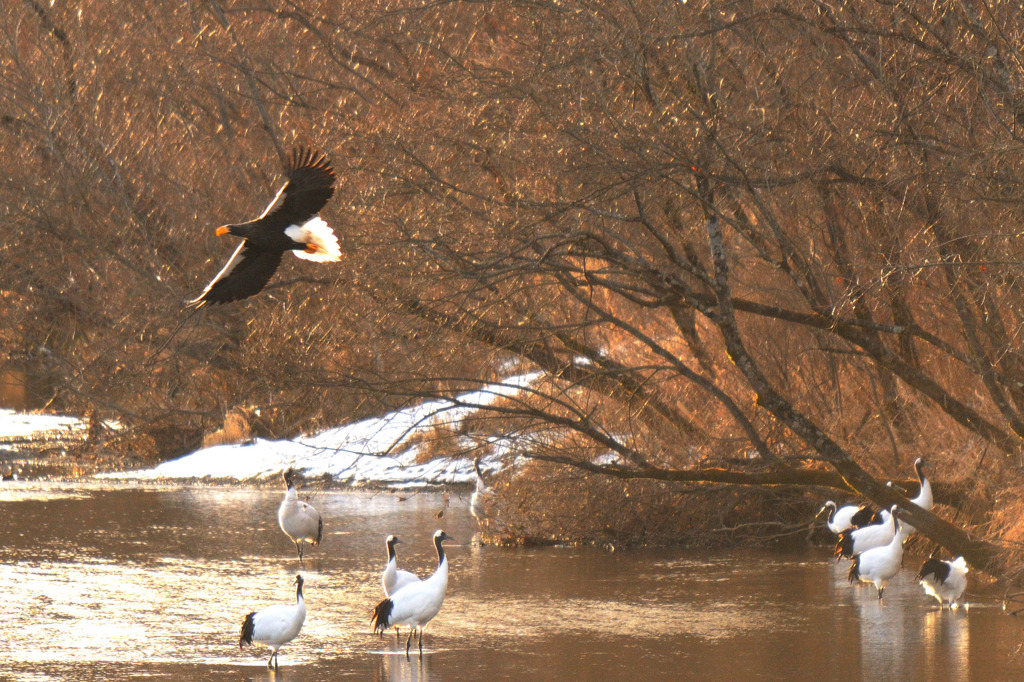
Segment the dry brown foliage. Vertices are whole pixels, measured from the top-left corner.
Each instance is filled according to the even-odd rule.
[[[251,429],[247,415],[241,408],[234,407],[225,415],[223,427],[203,437],[203,447],[210,447],[216,445],[239,443],[248,439],[251,433]]]
[[[260,406],[264,432],[278,437],[481,385],[517,367],[545,373],[528,399],[501,405],[498,415],[520,444],[518,453],[589,469],[586,485],[613,497],[617,481],[596,477],[595,456],[643,475],[713,466],[803,486],[823,469],[879,503],[891,501],[878,479],[907,476],[914,457],[928,456],[936,478],[971,490],[969,523],[995,541],[1006,529],[989,505],[1019,478],[1024,421],[1021,272],[1023,19],[1010,5],[879,3],[732,3],[647,0],[637,3],[286,3],[81,3],[75,8],[24,0],[0,18],[0,147],[8,169],[0,194],[8,211],[0,253],[2,336],[9,366],[45,379],[48,406],[119,417],[155,457],[193,447],[236,405]],[[328,150],[342,181],[324,216],[339,232],[345,260],[334,268],[287,261],[266,292],[248,302],[197,313],[162,352],[158,350],[185,315],[181,302],[198,292],[231,251],[210,228],[258,213],[276,187],[281,157],[296,142]],[[665,490],[669,504],[603,521],[641,537],[661,519],[739,503],[779,506],[773,492],[702,491],[698,496]],[[957,551],[968,539],[937,524],[924,530]]]

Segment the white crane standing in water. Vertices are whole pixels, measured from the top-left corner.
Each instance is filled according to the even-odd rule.
[[[386,543],[388,554],[388,561],[382,575],[382,585],[386,598],[390,596],[407,585],[421,581],[421,579],[412,572],[397,569],[397,557],[395,548],[396,544],[403,542],[393,534],[386,537]],[[399,627],[395,626],[396,639],[399,635]]]
[[[305,542],[315,546],[319,544],[322,538],[323,526],[322,518],[317,510],[310,505],[298,499],[294,484],[294,470],[290,468],[283,473],[287,489],[278,511],[278,518],[281,529],[295,544],[301,565],[303,561],[303,552],[302,543]]]
[[[419,651],[421,658],[423,651],[422,645],[423,629],[439,613],[445,597],[448,577],[448,564],[442,544],[446,540],[453,539],[442,530],[437,530],[432,537],[438,557],[438,565],[433,574],[427,579],[411,583],[399,589],[378,604],[373,611],[371,625],[374,632],[382,634],[387,628],[407,625],[410,629],[406,644],[406,655],[408,659],[412,637],[419,628]]]
[[[890,511],[890,519],[892,527],[891,540],[887,545],[870,549],[854,556],[848,577],[851,583],[857,580],[874,583],[878,592],[878,599],[881,600],[887,583],[897,574],[901,566],[903,557],[903,542],[904,536],[899,532],[898,507],[894,505]]]
[[[303,579],[301,575],[297,575],[294,582],[297,586],[295,604],[282,604],[274,605],[258,611],[251,612],[243,618],[239,643],[239,648],[256,643],[270,647],[272,652],[267,665],[277,670],[278,665],[277,661],[279,648],[294,639],[300,633],[306,614],[303,593]]]
[[[966,588],[968,567],[962,555],[951,561],[930,558],[925,561],[917,575],[917,579],[924,589],[926,593],[934,597],[940,602],[940,609],[948,603],[950,609],[955,609]]]

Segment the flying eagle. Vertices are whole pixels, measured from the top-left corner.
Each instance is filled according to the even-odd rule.
[[[340,249],[332,229],[317,214],[333,194],[335,176],[329,161],[324,154],[300,147],[290,153],[284,171],[287,181],[264,212],[257,219],[244,223],[223,225],[215,230],[218,236],[230,234],[244,239],[231,258],[200,295],[188,303],[198,308],[204,304],[219,304],[240,300],[260,293],[279,266],[284,252],[291,250],[297,257],[316,262],[340,261]]]

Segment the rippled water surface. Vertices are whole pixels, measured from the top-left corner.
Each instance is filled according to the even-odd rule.
[[[266,670],[267,649],[237,649],[239,621],[250,610],[295,599],[291,583],[299,567],[292,544],[275,525],[280,491],[238,488],[160,487],[14,482],[0,486],[0,678],[13,680],[162,678],[188,680],[605,680],[748,679],[995,680],[1024,679],[1024,662],[1014,652],[1024,637],[1024,622],[1001,614],[997,595],[970,589],[971,610],[941,611],[911,580],[922,559],[910,556],[880,605],[871,587],[853,588],[845,580],[846,566],[834,564],[823,550],[802,553],[641,551],[612,553],[592,548],[505,549],[472,545],[475,525],[457,496],[440,521],[441,498],[431,494],[320,492],[311,500],[325,518],[325,539],[319,548],[310,550],[303,570],[308,616],[299,638],[282,649],[278,673]],[[385,562],[384,535],[400,535],[399,566],[424,574],[434,569],[431,533],[440,526],[464,544],[448,544],[451,567],[448,595],[441,613],[427,629],[424,658],[407,660],[392,634],[381,639],[369,633],[369,612],[382,596],[378,578]]]

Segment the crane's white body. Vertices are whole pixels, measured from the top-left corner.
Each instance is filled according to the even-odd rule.
[[[390,598],[394,606],[388,623],[393,626],[405,625],[410,627],[419,628],[425,627],[440,611],[445,597],[448,578],[448,563],[446,557],[431,576],[425,580],[410,584],[392,594]]]
[[[283,645],[292,641],[299,633],[304,622],[306,612],[304,600],[300,597],[295,605],[281,604],[271,606],[257,612],[254,617],[254,632],[252,642],[270,647],[275,653]]]
[[[918,576],[919,581],[926,593],[936,598],[940,602],[940,607],[947,605],[952,609],[957,607],[966,588],[968,568],[964,557],[960,556],[952,561],[931,559],[925,562]]]
[[[284,475],[288,487],[278,510],[278,519],[281,530],[294,542],[301,563],[303,559],[303,552],[302,543],[307,543],[311,545],[318,545],[322,537],[323,524],[321,516],[314,507],[298,499],[294,484],[289,471]]]
[[[869,582],[874,584],[878,592],[878,597],[880,601],[887,583],[899,572],[902,563],[903,555],[903,536],[898,530],[897,507],[893,505],[890,520],[890,542],[884,546],[872,548],[854,556],[854,561],[850,573],[850,580],[858,579],[863,582]]]
[[[862,508],[852,505],[846,505],[842,507],[838,507],[834,501],[826,501],[819,513],[828,509],[829,513],[827,521],[827,525],[831,532],[837,535],[844,531],[853,527],[853,518]]]
[[[434,535],[434,543],[437,551],[439,563],[433,574],[424,580],[411,583],[397,590],[375,607],[372,624],[374,631],[382,632],[389,627],[408,626],[410,630],[406,645],[407,657],[413,634],[419,629],[419,649],[422,656],[422,643],[423,629],[439,612],[444,602],[448,580],[448,562],[441,543],[450,537],[439,529]]]
[[[243,621],[241,637],[239,643],[240,648],[247,644],[259,644],[270,647],[272,651],[267,666],[277,668],[277,655],[280,647],[294,640],[301,630],[306,614],[303,593],[303,580],[300,574],[296,577],[297,591],[295,604],[283,604],[275,605],[248,614]]]
[[[873,524],[854,529],[849,529],[843,533],[851,538],[848,552],[844,552],[844,556],[852,557],[870,550],[888,545],[893,539],[894,533],[890,512],[883,510],[879,513],[882,519],[881,523]]]

